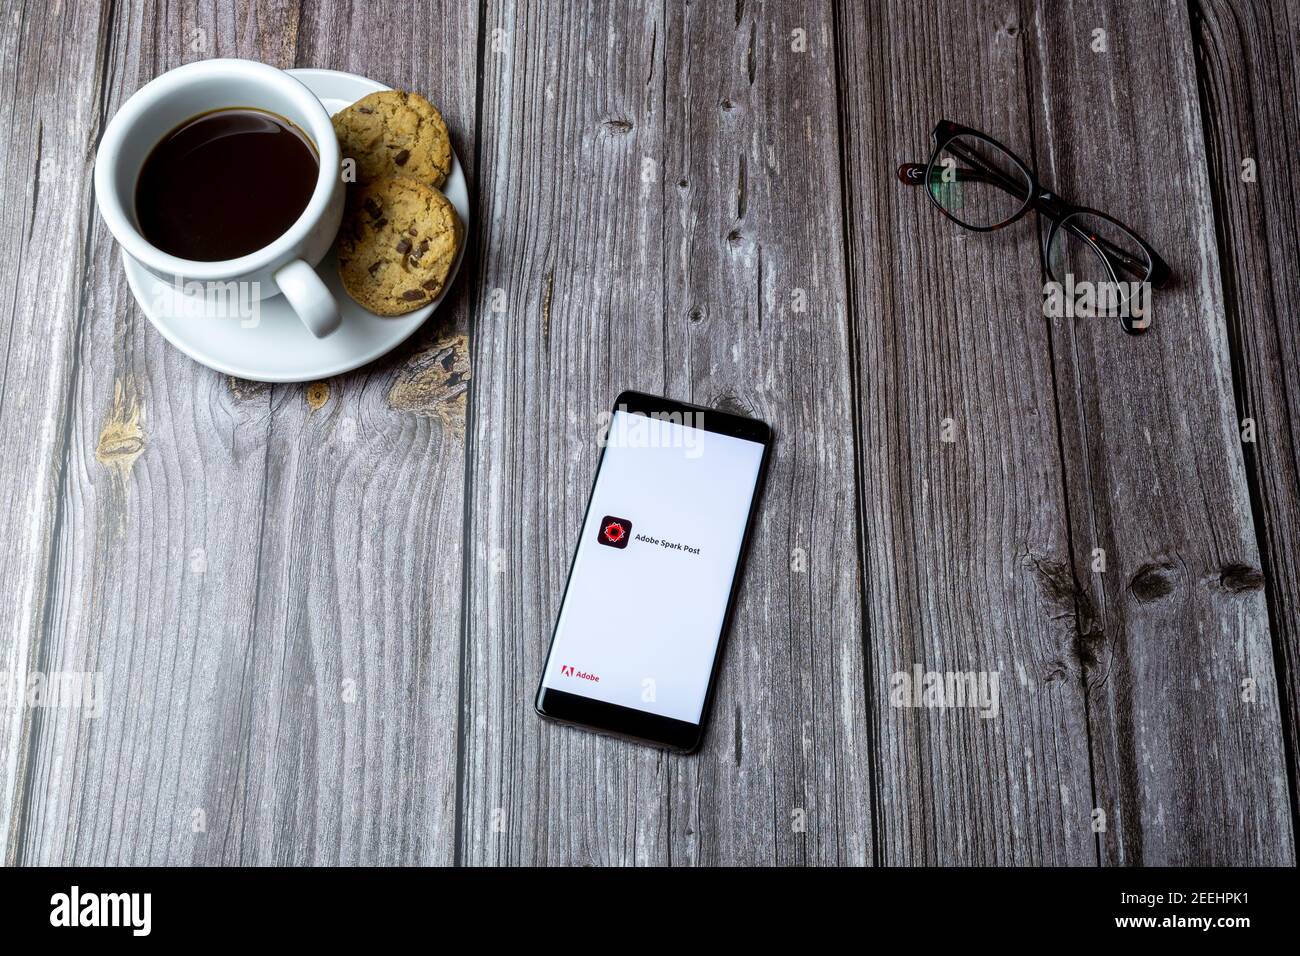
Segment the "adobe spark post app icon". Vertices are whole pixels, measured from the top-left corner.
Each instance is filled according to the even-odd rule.
[[[598,530],[598,542],[607,546],[620,549],[626,548],[631,536],[632,523],[627,519],[610,516],[606,516],[601,520]]]

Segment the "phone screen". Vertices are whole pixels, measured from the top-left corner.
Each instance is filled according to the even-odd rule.
[[[642,396],[622,396],[615,407],[539,691],[538,708],[543,714],[690,749],[699,734],[768,443],[768,429],[760,422]],[[584,706],[568,697],[609,707]]]

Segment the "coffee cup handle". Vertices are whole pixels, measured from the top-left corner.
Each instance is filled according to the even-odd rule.
[[[277,285],[308,330],[317,338],[324,338],[338,329],[341,323],[341,315],[336,301],[315,270],[306,262],[300,259],[289,263],[273,274]]]

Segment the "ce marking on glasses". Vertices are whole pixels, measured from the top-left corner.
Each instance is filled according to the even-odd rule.
[[[943,215],[963,228],[987,233],[1018,221],[1031,209],[1051,221],[1043,250],[1049,278],[1070,288],[1085,282],[1115,289],[1117,310],[1126,332],[1137,335],[1151,324],[1138,292],[1145,287],[1164,288],[1173,276],[1168,265],[1143,238],[1118,220],[1095,209],[1073,205],[1042,185],[1021,158],[984,132],[942,119],[933,130],[934,149],[927,164],[905,163],[898,169],[898,180],[913,187],[925,183],[930,200]]]

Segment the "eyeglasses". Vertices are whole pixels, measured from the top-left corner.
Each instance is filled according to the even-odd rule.
[[[1023,217],[1031,208],[1051,221],[1043,250],[1049,276],[1069,291],[1086,287],[1122,319],[1126,333],[1138,334],[1150,324],[1147,309],[1137,305],[1145,301],[1145,287],[1163,288],[1170,282],[1171,269],[1149,244],[1123,223],[1098,210],[1068,204],[1058,195],[1043,187],[1022,159],[987,134],[944,119],[933,130],[934,149],[927,164],[906,163],[898,169],[898,179],[908,186],[926,184],[928,197],[943,215],[965,229],[986,232],[1008,226]]]

